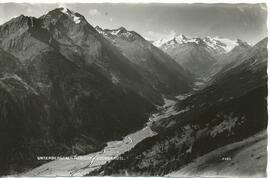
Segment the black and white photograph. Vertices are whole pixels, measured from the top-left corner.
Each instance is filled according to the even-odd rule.
[[[242,177],[267,178],[267,135],[268,113],[267,105],[268,87],[267,67],[268,59],[267,1],[230,3],[223,2],[207,3],[203,1],[194,3],[157,1],[150,3],[130,1],[78,2],[54,2],[3,0],[0,4],[0,176],[23,177],[65,176],[70,177],[92,176],[135,177],[139,176],[178,177]]]

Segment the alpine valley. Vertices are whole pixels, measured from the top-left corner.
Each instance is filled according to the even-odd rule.
[[[222,176],[266,176],[267,153],[266,149],[267,139],[267,37],[253,45],[239,39],[233,40],[225,38],[208,36],[203,38],[177,35],[169,39],[150,42],[137,32],[122,27],[115,29],[107,29],[89,24],[84,16],[65,8],[57,8],[37,18],[21,15],[10,20],[0,26],[0,175],[41,176],[149,176],[207,176],[211,175]],[[69,157],[65,160],[53,159],[39,160],[38,157]]]

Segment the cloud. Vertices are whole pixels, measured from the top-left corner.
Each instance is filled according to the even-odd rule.
[[[162,35],[163,37],[163,34],[158,32],[156,32],[149,30],[151,31],[147,31],[146,36],[147,39],[155,40],[161,37]]]
[[[101,13],[96,9],[91,9],[89,12],[90,15],[92,16],[99,15]]]

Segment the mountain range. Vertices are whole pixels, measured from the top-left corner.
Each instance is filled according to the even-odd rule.
[[[179,35],[167,40],[160,40],[152,43],[136,32],[122,27],[115,29],[103,29],[98,26],[94,27],[88,23],[84,16],[65,8],[57,8],[37,18],[21,15],[10,20],[0,26],[0,142],[0,175],[8,175],[23,172],[46,162],[37,160],[37,156],[59,156],[82,155],[98,151],[104,148],[107,142],[120,139],[128,134],[143,128],[153,113],[163,112],[159,110],[168,98],[176,101],[172,115],[153,121],[150,127],[157,134],[138,143],[135,147],[120,156],[125,159],[110,161],[88,175],[165,175],[178,170],[183,166],[204,155],[221,147],[245,139],[265,130],[267,125],[267,38],[252,46],[241,40],[232,40],[216,37],[195,38]],[[201,81],[202,87],[196,87]]]
[[[153,42],[153,44],[161,49],[165,52],[169,54],[175,61],[193,74],[199,78],[206,78],[210,75],[217,72],[219,68],[220,69],[226,64],[230,63],[229,59],[236,58],[232,56],[238,55],[243,50],[248,50],[251,46],[247,43],[239,39],[233,40],[217,37],[212,37],[198,38],[188,37],[184,35],[177,35],[168,39],[164,39],[158,40]]]

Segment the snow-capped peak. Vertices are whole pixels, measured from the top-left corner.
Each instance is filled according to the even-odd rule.
[[[181,42],[189,39],[184,35],[182,34],[177,36],[176,35],[175,39],[180,42]]]
[[[201,41],[201,39],[197,38],[193,38],[186,36],[182,34],[180,35],[174,36],[167,39],[161,39],[153,42],[153,46],[154,45],[157,47],[167,47],[165,46],[169,47],[170,46],[183,44],[192,43],[199,44]]]
[[[77,14],[68,9],[64,7],[62,8],[60,8],[62,13],[63,13],[71,17],[73,20],[75,24],[79,24],[81,21],[81,17],[77,15],[75,15]]]
[[[216,37],[210,38],[212,37],[206,37],[204,40],[206,44],[214,49],[221,48],[223,48],[225,53],[230,51],[235,47],[238,45],[237,40],[231,40],[226,38]]]
[[[205,45],[211,51],[217,51],[220,53],[226,53],[230,51],[237,46],[244,45],[248,45],[247,43],[240,40],[233,40],[225,38],[219,37],[214,37],[206,36],[204,39],[196,37],[195,38],[184,36],[186,35],[178,35],[167,39],[161,39],[153,42],[153,45],[157,46],[157,47],[165,49],[174,47],[174,46],[182,44],[186,44],[190,43],[198,45]]]
[[[131,33],[123,27],[122,27],[115,29],[102,29],[101,27],[97,26],[94,28],[100,33],[105,34],[103,33],[114,35],[120,35],[124,33]]]
[[[239,39],[235,40],[227,39],[229,38],[217,37],[212,37],[214,38],[209,37],[205,37],[204,40],[206,44],[214,49],[222,48],[224,51],[224,53],[226,53],[230,51],[236,47],[239,46],[246,45],[244,46],[248,46],[250,45],[246,42],[243,42],[243,41]]]
[[[123,38],[127,40],[133,40],[141,38],[140,35],[133,31],[128,31],[126,28],[122,27],[115,29],[103,29],[98,26],[95,27],[95,28],[98,32],[106,37],[106,36],[109,37],[115,37],[115,36]]]
[[[111,30],[111,34],[114,35],[118,35],[122,33],[127,33],[128,31],[123,27],[119,27],[121,28]]]
[[[69,14],[70,10],[65,7],[63,7],[61,11],[62,12],[66,14]]]
[[[95,29],[98,33],[104,35],[102,36],[107,37],[108,35],[105,30],[100,27],[101,26],[96,26]]]
[[[152,42],[153,45],[157,47],[161,47],[162,45],[169,41],[168,39],[160,39]],[[171,39],[170,40],[171,40]]]

